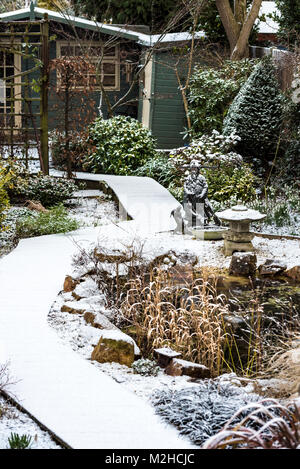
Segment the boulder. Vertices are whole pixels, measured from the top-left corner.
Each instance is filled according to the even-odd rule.
[[[165,368],[169,365],[173,358],[179,357],[181,354],[175,351],[168,347],[163,347],[158,349],[154,349],[154,355],[157,359],[158,364],[161,368]]]
[[[79,300],[83,298],[88,298],[90,297],[99,295],[99,289],[95,281],[91,278],[87,278],[83,280],[83,281],[76,285],[75,289],[72,292],[72,296],[77,300]]]
[[[286,271],[285,270],[285,275],[286,275],[292,279],[298,282],[300,282],[300,266],[294,266],[294,267]]]
[[[85,313],[86,309],[86,307],[84,307],[84,305],[71,301],[67,302],[61,307],[61,312],[66,312],[72,314],[81,314]]]
[[[258,270],[259,270],[260,275],[266,276],[270,276],[279,274],[283,272],[287,269],[287,266],[283,261],[275,259],[267,259],[264,264],[260,265]]]
[[[140,352],[133,339],[130,338],[130,337],[118,330],[103,330],[98,343],[92,352],[91,359],[100,362],[98,363],[114,362],[131,367],[135,357],[135,353],[137,356]]]
[[[75,289],[79,282],[79,281],[75,279],[69,275],[68,274],[65,278],[63,287],[63,291],[66,292],[71,292]]]
[[[201,364],[197,364],[192,362],[176,358],[173,358],[165,370],[165,373],[172,376],[179,376],[186,375],[193,378],[198,379],[202,379],[211,377],[210,371],[207,367]]]
[[[95,313],[88,311],[84,313],[84,319],[86,323],[91,325],[96,328],[101,329],[119,330],[112,322],[108,320],[106,316],[100,313]]]
[[[255,273],[256,269],[257,258],[255,254],[251,252],[235,252],[232,256],[230,265],[229,270],[229,275],[240,276],[251,276]]]

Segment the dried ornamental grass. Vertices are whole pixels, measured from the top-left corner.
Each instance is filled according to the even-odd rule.
[[[199,279],[188,285],[179,287],[174,285],[168,272],[161,270],[151,272],[150,282],[144,286],[144,278],[136,278],[130,281],[126,296],[121,305],[122,318],[125,322],[134,326],[136,332],[138,345],[150,355],[154,348],[169,346],[181,353],[185,359],[200,363],[208,367],[213,375],[219,375],[223,362],[223,346],[225,342],[225,334],[222,316],[229,311],[223,295],[217,295],[215,287],[209,284],[207,280]]]

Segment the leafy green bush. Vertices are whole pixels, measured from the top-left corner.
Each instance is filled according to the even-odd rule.
[[[232,198],[238,199],[244,202],[251,200],[255,195],[255,190],[256,186],[259,182],[252,171],[250,166],[244,162],[242,157],[234,151],[234,148],[240,141],[239,137],[233,134],[225,137],[215,130],[210,136],[205,135],[198,139],[191,142],[190,146],[177,149],[171,152],[170,156],[178,173],[181,173],[181,183],[179,187],[182,188],[186,173],[192,160],[198,160],[201,164],[201,172],[208,182],[208,197],[216,201],[223,202]]]
[[[117,116],[110,119],[97,118],[89,128],[89,143],[93,146],[93,150],[89,155],[85,157],[83,165],[84,169],[92,172],[99,173],[125,175],[131,174],[135,170],[146,162],[149,158],[154,157],[155,153],[154,146],[154,140],[149,131],[145,128],[136,120],[132,118],[123,116]]]
[[[36,175],[24,174],[18,174],[14,182],[13,187],[8,188],[8,193],[11,200],[19,200],[17,199],[26,200],[26,199],[38,201],[46,207],[53,206],[66,200],[72,197],[77,188],[73,181],[62,178],[57,178],[40,174]]]
[[[11,433],[10,437],[8,438],[9,448],[12,449],[28,449],[30,446],[32,442],[32,437],[28,435],[25,434],[20,436],[18,433]]]
[[[223,135],[229,135],[234,132],[241,138],[237,148],[244,155],[266,159],[273,157],[277,146],[283,120],[283,98],[279,88],[275,67],[271,59],[268,57],[262,60],[255,68],[251,75],[234,100],[230,107],[227,115],[224,120]]]
[[[64,233],[78,229],[79,224],[76,220],[69,217],[67,211],[64,206],[61,204],[45,212],[33,212],[23,217],[19,218],[16,224],[16,230],[18,238],[23,238],[46,235],[57,233]]]
[[[154,179],[163,186],[168,188],[170,184],[174,182],[178,176],[174,167],[169,157],[163,153],[156,153],[154,157],[149,158],[142,166],[135,170],[133,174],[137,176],[145,177],[149,177]]]
[[[253,70],[256,60],[245,59],[240,61],[226,61],[222,68],[216,68],[201,66],[196,66],[190,82],[189,99],[189,114],[191,118],[192,126],[190,134],[195,137],[199,136],[205,133],[210,133],[214,130],[222,131],[223,120],[232,101]]]

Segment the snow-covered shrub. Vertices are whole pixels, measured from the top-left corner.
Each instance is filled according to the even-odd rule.
[[[141,358],[142,359],[137,360],[132,364],[132,368],[134,372],[143,376],[157,376],[160,370],[160,368],[155,361]]]
[[[154,179],[162,185],[167,188],[174,182],[178,179],[177,173],[172,162],[168,156],[164,154],[156,153],[155,156],[151,156],[141,167],[134,171],[134,175],[144,177],[149,177]]]
[[[61,204],[45,212],[32,212],[25,216],[18,219],[16,226],[17,236],[20,238],[26,238],[28,237],[39,236],[57,233],[64,233],[75,230],[80,226],[75,219],[70,218],[67,211],[64,206]]]
[[[36,175],[31,175],[25,172],[17,174],[13,186],[8,189],[8,193],[11,200],[31,200],[38,201],[46,207],[50,207],[60,203],[72,197],[77,188],[75,184],[72,180],[68,180],[64,178],[57,178],[40,174]]]
[[[277,234],[299,235],[300,217],[300,208],[299,189],[295,188],[291,185],[282,184],[280,187],[276,186],[271,186],[266,189],[264,198],[257,197],[249,203],[249,207],[266,214],[266,218],[260,223],[254,224],[255,231],[270,232]],[[278,228],[282,228],[280,233]]]
[[[266,158],[274,156],[278,141],[283,121],[283,99],[276,76],[276,72],[275,67],[271,59],[268,57],[262,60],[256,67],[234,100],[230,107],[227,115],[224,120],[223,133],[228,136],[234,133],[238,134],[241,140],[238,145],[238,149],[243,155],[247,155],[253,157]]]
[[[201,445],[208,439],[220,431],[227,421],[242,407],[250,403],[258,400],[259,396],[252,394],[248,394],[241,388],[236,387],[227,383],[222,383],[217,380],[203,380],[197,386],[178,390],[169,390],[157,391],[152,397],[152,401],[156,409],[156,412],[168,422],[176,426],[181,434],[189,437],[194,444]]]
[[[17,234],[16,229],[17,220],[22,217],[26,216],[32,212],[28,209],[24,207],[16,207],[8,209],[6,212],[5,225],[5,230],[0,231],[0,256],[9,252],[16,246],[18,242],[18,238]]]
[[[170,158],[178,174],[181,174],[181,187],[183,187],[183,181],[191,161],[196,160],[200,162],[201,168],[201,172],[207,180],[209,190],[208,194],[209,198],[218,201],[224,201],[228,200],[233,196],[241,201],[246,202],[254,197],[257,181],[249,165],[244,162],[242,156],[235,151],[235,148],[240,141],[240,137],[233,133],[227,136],[222,135],[217,131],[213,131],[211,135],[203,135],[201,138],[193,140],[189,146],[173,150],[170,154]]]
[[[226,424],[223,430],[208,440],[203,447],[206,449],[237,449],[241,448],[246,449],[300,449],[300,403],[299,399],[289,405],[285,406],[277,400],[267,399],[266,400],[248,405],[247,408],[240,409]]]
[[[255,64],[254,60],[245,59],[238,61],[226,61],[220,68],[196,65],[191,79],[188,99],[189,101],[189,113],[192,124],[192,128],[190,134],[196,137],[211,132],[215,129],[221,131],[223,123],[223,120],[232,101],[253,70]]]
[[[145,163],[147,159],[155,156],[154,144],[154,140],[149,131],[139,122],[135,119],[124,116],[117,116],[106,120],[100,117],[95,120],[89,127],[89,143],[94,148],[84,159],[83,166],[85,170],[97,173],[128,175]]]

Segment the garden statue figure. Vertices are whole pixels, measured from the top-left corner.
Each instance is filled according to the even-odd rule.
[[[190,164],[190,171],[184,183],[183,210],[181,207],[174,211],[173,215],[177,224],[177,231],[182,231],[182,226],[188,232],[192,228],[198,226],[207,226],[212,217],[215,224],[220,226],[221,222],[215,214],[211,205],[207,197],[208,191],[208,185],[204,176],[200,174],[200,162],[196,160],[192,160]]]

